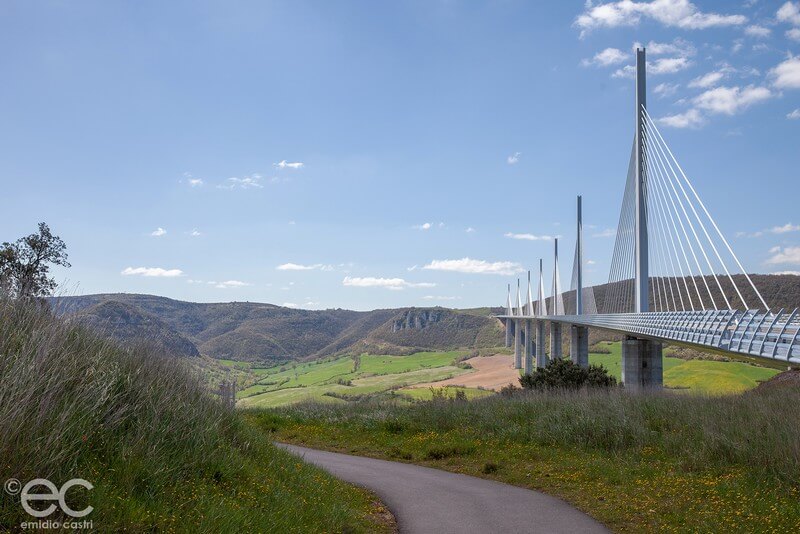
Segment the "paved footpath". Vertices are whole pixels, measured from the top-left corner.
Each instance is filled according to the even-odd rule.
[[[603,525],[563,501],[539,492],[480,478],[409,464],[316,450],[292,445],[278,444],[283,448],[326,470],[340,479],[373,491],[395,515],[400,532],[412,534],[483,533],[563,533],[568,534],[609,532]]]

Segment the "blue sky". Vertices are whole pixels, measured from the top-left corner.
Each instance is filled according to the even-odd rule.
[[[561,236],[561,278],[569,282],[573,254],[575,195],[583,194],[589,282],[606,281],[616,225],[633,133],[633,84],[628,68],[636,41],[648,46],[648,108],[720,226],[750,272],[800,271],[800,218],[797,187],[800,158],[800,12],[800,2],[726,2],[666,0],[609,3],[496,1],[290,2],[57,2],[5,1],[0,6],[0,66],[2,211],[0,241],[32,232],[42,220],[67,241],[73,268],[56,272],[65,293],[142,292],[193,301],[258,301],[312,308],[373,308],[416,305],[475,306],[503,303],[505,284],[544,257],[548,281],[554,236]]]

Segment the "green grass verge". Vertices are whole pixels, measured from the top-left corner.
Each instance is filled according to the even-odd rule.
[[[793,388],[775,388],[738,395],[715,397],[667,392],[656,395],[630,395],[623,391],[601,392],[517,394],[511,397],[497,396],[465,402],[443,401],[411,404],[391,403],[307,404],[253,413],[252,417],[275,439],[319,448],[414,463],[501,481],[558,495],[618,532],[797,532],[800,528],[800,440],[800,392]]]
[[[371,494],[342,482],[273,446],[270,436],[257,429],[251,418],[225,409],[209,395],[203,383],[179,359],[158,357],[143,347],[123,348],[93,335],[76,324],[56,319],[46,307],[0,299],[0,422],[0,474],[3,480],[45,478],[60,486],[72,478],[83,478],[95,486],[91,491],[77,490],[68,492],[68,502],[75,511],[91,505],[94,509],[87,518],[98,532],[366,532],[391,530],[380,504]],[[0,531],[17,531],[22,522],[34,520],[22,508],[19,498],[0,491]],[[56,512],[47,519],[62,521],[68,518]]]
[[[440,391],[448,398],[455,398],[456,392],[461,391],[465,394],[467,399],[481,398],[495,394],[495,391],[475,388],[471,388],[456,386],[449,386],[440,388],[434,388],[437,392]],[[398,394],[420,401],[429,401],[433,399],[434,393],[430,388],[406,388],[397,391]]]

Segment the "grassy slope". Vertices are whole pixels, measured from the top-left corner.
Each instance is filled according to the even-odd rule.
[[[276,439],[332,450],[416,463],[489,478],[544,491],[565,499],[619,532],[667,531],[688,532],[797,532],[800,528],[800,416],[800,392],[790,387],[736,396],[712,397],[668,393],[652,396],[632,396],[620,391],[572,394],[534,394],[511,397],[495,396],[468,402],[396,403],[300,406],[251,413]]]
[[[704,360],[686,360],[665,356],[663,360],[664,370],[664,383],[667,388],[688,389],[693,392],[709,394],[720,394],[739,393],[754,387],[761,381],[767,380],[780,372],[774,369],[763,367],[759,367],[739,362],[727,362]],[[619,342],[605,342],[600,344],[607,347],[611,352],[610,354],[590,354],[590,363],[603,365],[612,374],[621,380],[621,346]]]
[[[43,476],[59,485],[74,477],[84,477],[96,487],[89,493],[70,492],[72,508],[95,507],[89,518],[100,531],[254,532],[363,531],[388,530],[390,526],[381,517],[382,508],[370,494],[348,485],[278,449],[242,415],[228,411],[212,400],[198,379],[173,359],[160,358],[140,348],[124,349],[55,318],[41,308],[0,300],[0,422],[0,454],[3,479],[14,477],[24,481]],[[0,530],[10,530],[31,519],[16,500],[2,492],[0,499]],[[65,519],[54,514],[50,519]]]

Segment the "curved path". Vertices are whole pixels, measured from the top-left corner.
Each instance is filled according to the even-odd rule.
[[[395,516],[400,531],[404,533],[477,533],[498,532],[521,533],[604,533],[608,531],[603,525],[559,499],[534,491],[493,481],[415,465],[316,450],[292,445],[277,444],[287,450],[323,468],[339,478],[370,490],[378,495]]]

